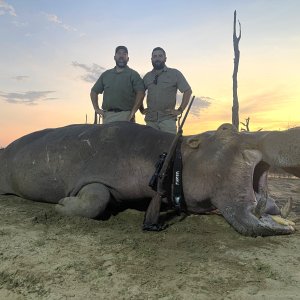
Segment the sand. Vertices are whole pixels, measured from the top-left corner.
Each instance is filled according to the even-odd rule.
[[[90,220],[78,217],[65,217],[57,215],[52,204],[38,203],[12,196],[0,196],[0,299],[171,299],[300,299],[300,204],[300,179],[271,178],[269,185],[271,194],[281,203],[290,196],[294,198],[293,210],[289,218],[296,222],[297,233],[287,236],[260,237],[254,238],[241,236],[220,215],[206,215],[182,217],[175,217],[169,221],[170,227],[159,233],[142,231],[143,212],[128,209],[105,221]]]

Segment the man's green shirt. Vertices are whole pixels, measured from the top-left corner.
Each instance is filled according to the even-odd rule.
[[[124,111],[130,111],[134,105],[135,102],[136,92],[140,91],[144,91],[144,86],[143,81],[138,73],[134,70],[126,66],[122,72],[117,72],[116,68],[110,69],[102,73],[100,77],[92,88],[92,92],[93,91],[98,94],[104,94],[103,97],[102,109],[105,110],[118,109]]]
[[[165,112],[168,109],[174,109],[176,104],[176,95],[178,89],[182,94],[191,88],[187,81],[183,75],[179,70],[173,68],[169,68],[165,66],[161,72],[156,75],[155,70],[148,72],[144,77],[144,81],[145,89],[148,90],[147,99],[147,103],[148,111],[145,120],[151,121],[162,120],[167,119],[171,117],[173,118],[175,117]]]

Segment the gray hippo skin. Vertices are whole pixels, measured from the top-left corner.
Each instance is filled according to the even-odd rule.
[[[147,185],[155,169],[155,164],[161,153],[168,150],[174,136],[148,127],[127,122],[117,122],[113,124],[101,125],[75,125],[54,129],[48,129],[30,134],[15,141],[0,152],[0,194],[13,194],[36,201],[55,203],[57,211],[66,215],[76,215],[92,218],[101,217],[110,202],[126,204],[143,203],[147,205],[156,193]],[[273,219],[271,215],[279,215],[280,211],[272,198],[267,195],[267,172],[270,165],[279,166],[300,178],[300,128],[281,132],[238,133],[230,124],[223,124],[214,132],[184,137],[182,144],[183,174],[183,189],[187,213],[203,213],[218,209],[229,223],[241,234],[253,236],[262,236],[293,233],[294,229],[290,223],[280,224]],[[267,199],[262,207],[257,209],[258,204],[262,198]]]

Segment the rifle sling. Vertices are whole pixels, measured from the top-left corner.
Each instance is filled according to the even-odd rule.
[[[182,208],[183,208],[184,200],[182,181],[182,157],[181,153],[182,135],[179,139],[177,144],[173,162],[172,171],[173,174],[172,179],[172,183],[171,194],[172,204],[178,215],[180,215]]]

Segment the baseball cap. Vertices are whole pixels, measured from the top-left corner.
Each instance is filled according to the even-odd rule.
[[[127,47],[123,46],[118,46],[117,48],[116,46],[115,53],[116,53],[120,50],[124,50],[128,55],[128,51]]]

